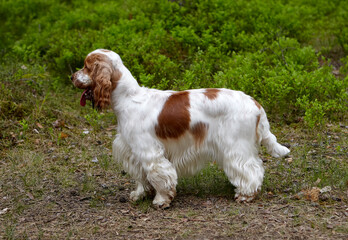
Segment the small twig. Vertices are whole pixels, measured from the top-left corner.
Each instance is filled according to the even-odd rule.
[[[278,211],[282,209],[286,208],[290,205],[288,203],[287,205],[280,207],[276,209],[274,209],[274,211]]]
[[[73,74],[73,71],[70,64],[68,64],[68,66],[70,70],[71,74]]]
[[[210,222],[207,220],[202,219],[186,218],[182,219],[169,217],[162,217],[165,219],[177,220],[183,222],[185,222],[186,219],[188,223],[190,221],[199,222]],[[231,223],[228,221],[214,219],[214,222],[225,223]]]
[[[277,41],[279,48],[281,51],[281,56],[279,58],[281,57],[281,59],[286,66],[288,66],[287,61],[286,63],[285,57],[284,50],[286,50],[286,48],[284,49],[283,50],[280,44],[280,40],[278,39],[280,39],[278,35],[277,37]]]
[[[44,223],[48,223],[58,218],[59,217],[54,217],[50,219],[44,221]]]

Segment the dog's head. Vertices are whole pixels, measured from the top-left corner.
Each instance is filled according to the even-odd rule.
[[[107,107],[110,103],[111,93],[116,87],[118,81],[121,77],[122,73],[118,70],[117,65],[118,60],[121,61],[116,53],[108,50],[100,50],[98,49],[88,54],[84,62],[84,67],[78,71],[71,75],[71,79],[75,87],[82,89],[85,89],[81,97],[80,103],[83,107],[86,103],[86,100],[91,100],[94,105],[99,109],[103,109]]]

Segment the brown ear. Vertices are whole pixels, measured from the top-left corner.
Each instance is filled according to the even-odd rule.
[[[111,79],[112,71],[108,65],[107,67],[107,64],[101,62],[97,62],[93,72],[93,77],[95,85],[94,88],[93,93],[93,97],[95,106],[99,109],[103,109],[107,107],[110,103],[110,100],[112,88],[112,84]]]

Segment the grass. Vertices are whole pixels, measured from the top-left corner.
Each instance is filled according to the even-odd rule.
[[[103,213],[111,204],[116,206],[120,204],[117,200],[110,200],[120,195],[126,196],[134,185],[128,177],[121,175],[119,166],[115,163],[110,162],[106,164],[105,161],[111,159],[108,149],[104,149],[98,163],[90,162],[94,155],[99,153],[101,147],[95,143],[103,133],[93,132],[90,137],[85,137],[83,144],[76,146],[69,145],[66,139],[53,143],[48,149],[35,147],[30,142],[31,138],[27,136],[26,141],[30,141],[5,152],[7,156],[2,160],[1,175],[1,199],[6,198],[4,206],[9,207],[11,212],[1,216],[2,223],[6,223],[2,230],[6,239],[28,238],[34,236],[45,238],[50,230],[45,227],[45,223],[33,233],[19,223],[24,218],[28,218],[28,212],[38,212],[45,213],[58,211],[62,204],[59,198],[70,199],[78,198],[78,204],[82,211]],[[277,201],[286,200],[283,205],[298,205],[291,212],[292,216],[288,226],[294,229],[304,225],[310,225],[315,229],[323,233],[327,232],[328,228],[327,223],[321,219],[323,215],[312,216],[308,219],[302,208],[311,204],[304,200],[293,200],[291,197],[303,189],[317,185],[321,187],[329,185],[334,188],[333,195],[341,197],[343,202],[347,201],[343,196],[346,189],[346,176],[347,164],[342,157],[342,150],[337,151],[335,145],[344,145],[344,139],[334,142],[323,141],[323,147],[318,147],[316,156],[308,153],[312,148],[306,139],[311,137],[294,131],[291,136],[297,136],[296,141],[302,139],[297,147],[292,149],[292,162],[274,159],[264,154],[266,170],[266,176],[262,192],[256,204],[266,204],[273,199]],[[178,199],[185,196],[193,201],[204,202],[208,199],[229,199],[228,202],[233,203],[233,189],[222,172],[214,165],[207,167],[197,176],[180,180],[178,188]],[[55,238],[76,238],[84,236],[85,227],[73,226],[68,216],[64,215],[56,220],[61,224],[67,223],[69,227],[67,233],[55,232]],[[183,215],[192,221],[201,216],[202,210],[198,208],[186,208],[185,213],[181,213],[182,207],[174,204],[174,209],[171,215],[179,218]],[[131,206],[140,217],[143,213],[150,218],[154,213],[151,204],[152,199],[146,199]],[[254,213],[233,205],[228,212],[228,218],[236,218],[242,215],[249,217]],[[253,226],[253,219],[248,219],[230,226],[230,233],[232,237],[237,230]],[[88,236],[98,236],[102,230],[98,225],[92,224]],[[179,232],[181,237],[188,238],[194,235],[194,230],[197,226]],[[338,204],[333,200],[319,202],[322,207]],[[334,230],[339,233],[346,234],[345,225],[340,225]],[[135,231],[134,226],[124,232],[132,235]],[[53,198],[49,205],[41,205],[48,198]],[[291,127],[285,127],[286,132],[292,131]],[[120,185],[125,186],[125,190],[120,190]],[[281,236],[287,236],[288,232],[283,232]],[[103,139],[110,144],[111,139]],[[331,211],[324,209],[324,214]],[[315,183],[319,177],[322,181]],[[324,156],[330,156],[329,160]],[[126,214],[128,210],[122,210]],[[117,213],[122,216],[122,212]],[[35,211],[30,209],[34,207]]]
[[[203,239],[227,238],[266,239],[348,239],[347,211],[348,199],[348,119],[346,114],[348,61],[347,52],[346,1],[308,3],[302,0],[265,3],[257,0],[251,2],[209,1],[166,1],[150,2],[131,0],[121,4],[113,2],[67,1],[1,1],[3,19],[0,26],[4,33],[0,38],[1,55],[0,74],[0,239]],[[291,156],[285,159],[276,159],[261,151],[266,171],[261,193],[252,204],[238,204],[233,201],[234,188],[220,169],[214,163],[208,164],[197,176],[180,179],[177,188],[177,194],[170,209],[161,212],[152,208],[152,197],[133,203],[129,202],[129,195],[136,184],[111,157],[111,145],[116,132],[117,120],[111,110],[100,113],[87,106],[83,108],[78,105],[81,91],[72,86],[67,75],[82,65],[85,54],[98,47],[116,50],[141,84],[151,87],[182,89],[194,87],[226,87],[245,91],[259,100],[267,110],[273,131],[280,142],[291,146]],[[310,190],[321,189],[328,186],[332,189],[319,195],[317,200]]]
[[[309,227],[314,235],[319,234],[330,237],[347,235],[348,225],[341,220],[345,217],[343,210],[347,203],[348,165],[346,157],[347,147],[347,122],[326,124],[325,127],[309,130],[301,121],[295,124],[271,123],[272,130],[281,142],[291,146],[291,159],[274,159],[262,151],[262,157],[265,163],[266,173],[261,194],[254,204],[246,205],[236,205],[233,200],[234,189],[220,169],[213,162],[194,177],[180,179],[177,189],[179,194],[168,212],[155,211],[151,206],[152,199],[148,198],[133,204],[128,202],[128,195],[135,185],[132,179],[122,173],[119,164],[111,160],[111,144],[115,135],[116,118],[110,110],[100,114],[89,107],[82,108],[77,104],[81,91],[54,81],[49,81],[53,78],[43,69],[29,66],[26,73],[17,74],[22,65],[13,63],[13,65],[1,68],[3,93],[0,97],[1,110],[0,117],[1,140],[0,147],[0,209],[9,208],[7,212],[0,215],[0,233],[5,239],[54,238],[112,238],[118,236],[151,237],[151,231],[157,236],[179,236],[186,238],[205,236],[232,236],[244,229],[251,229],[253,234],[263,234],[260,229],[264,229],[261,222],[277,233],[278,229],[272,225],[274,220],[268,212],[276,211],[275,218],[289,228],[301,232],[300,226]],[[317,202],[311,202],[302,197],[295,198],[301,191],[317,187],[321,188],[331,186],[332,190],[326,199],[322,198]],[[290,231],[284,228],[278,237],[292,236]],[[217,233],[215,229],[220,229],[218,224],[228,230]],[[329,216],[340,216],[335,221]],[[106,223],[114,227],[107,230]],[[216,222],[215,217],[223,220]],[[311,208],[307,214],[305,208]],[[177,228],[182,225],[186,228]],[[166,228],[160,228],[161,224]]]

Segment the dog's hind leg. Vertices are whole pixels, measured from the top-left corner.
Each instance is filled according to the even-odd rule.
[[[224,157],[223,164],[223,168],[230,182],[236,187],[236,191],[235,198],[237,202],[249,202],[253,200],[256,196],[259,191],[260,191],[264,175],[264,169],[261,160],[256,153],[251,152],[247,151],[239,151],[243,149],[242,145],[240,149]]]

